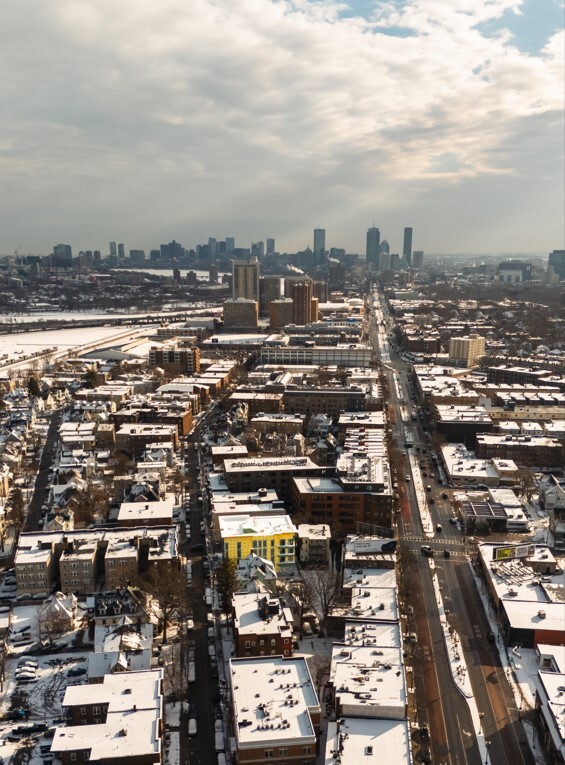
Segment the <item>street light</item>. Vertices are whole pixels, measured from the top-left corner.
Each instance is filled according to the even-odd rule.
[[[489,761],[489,750],[491,745],[491,741],[489,740],[485,740],[486,753],[485,764],[486,765],[488,765]]]

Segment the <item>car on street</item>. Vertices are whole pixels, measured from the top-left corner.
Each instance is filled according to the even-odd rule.
[[[428,545],[422,545],[420,549],[422,554],[428,557],[433,557],[434,555],[434,549]]]

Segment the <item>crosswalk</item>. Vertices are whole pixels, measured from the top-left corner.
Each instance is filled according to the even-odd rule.
[[[464,543],[460,540],[447,538],[443,539],[431,539],[426,537],[415,535],[406,534],[399,538],[399,542],[411,542],[425,544],[435,547],[439,547],[443,548],[447,546],[460,547],[463,551],[464,547]]]

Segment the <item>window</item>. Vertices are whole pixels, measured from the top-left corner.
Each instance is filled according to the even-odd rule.
[[[86,761],[90,760],[89,759],[89,753],[88,751],[84,751],[83,754],[83,759]]]
[[[267,758],[273,758],[274,756],[274,750],[270,749],[266,749],[265,752],[264,757]]]
[[[271,639],[271,646],[275,646],[276,644],[276,639]]]
[[[86,709],[85,707],[81,707],[80,712],[81,715],[86,715]]]
[[[309,746],[304,746],[303,749],[303,754],[306,755],[311,754],[311,747]]]
[[[98,715],[100,714],[100,707],[98,706],[94,706],[92,712],[93,710],[93,714]]]
[[[76,752],[71,752],[70,755],[70,760],[72,761],[76,761],[77,757]]]
[[[263,646],[265,643],[264,639],[261,639],[260,641],[260,645]]]
[[[245,641],[245,648],[250,648],[251,644],[251,642],[249,641]]]
[[[288,748],[286,747],[283,747],[279,748],[279,757],[288,756]]]

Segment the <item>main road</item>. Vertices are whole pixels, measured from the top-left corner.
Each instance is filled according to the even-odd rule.
[[[444,549],[449,551],[449,557],[442,557],[436,564],[443,602],[450,624],[459,633],[477,708],[482,716],[480,733],[490,741],[489,761],[502,765],[533,765],[534,761],[496,645],[488,642],[489,626],[465,549],[463,531],[455,522],[451,502],[443,497],[446,487],[438,485],[438,471],[420,449],[428,451],[421,423],[410,420],[410,428],[415,435],[413,448],[418,449],[425,465],[420,469],[414,460],[406,459],[405,475],[412,480],[404,481],[400,475],[401,511],[398,518],[399,541],[404,561],[409,601],[418,642],[412,658],[419,722],[428,721],[434,763],[472,764],[481,762],[475,728],[468,703],[454,683],[438,616],[438,606],[427,558],[421,555],[419,548],[424,542],[439,553]],[[383,306],[377,305],[369,317],[371,338],[388,380],[397,427],[397,440],[404,442],[403,421],[412,407],[412,394],[405,364],[393,350],[388,337],[392,324]],[[423,529],[418,502],[424,502],[432,523]],[[431,485],[431,492],[416,491],[422,483]],[[415,471],[425,470],[426,476],[415,476]]]

